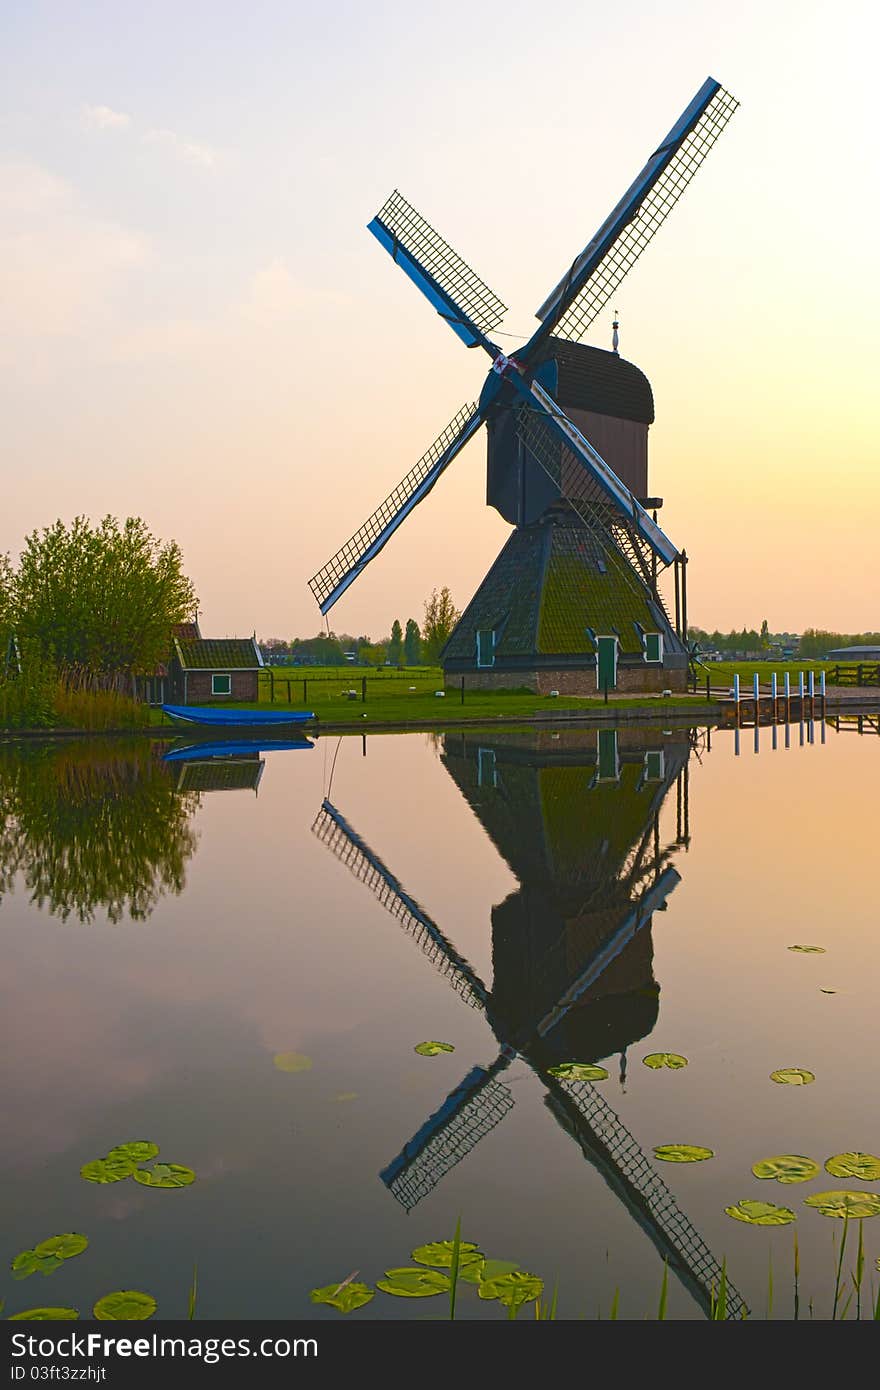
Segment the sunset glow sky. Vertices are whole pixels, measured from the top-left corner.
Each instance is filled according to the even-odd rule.
[[[125,0],[10,0],[0,16],[0,341],[3,459],[0,550],[17,555],[24,534],[59,517],[141,514],[158,537],[178,539],[198,592],[204,634],[313,635],[322,623],[306,583],[426,449],[463,403],[477,399],[489,359],[463,347],[364,228],[397,186],[510,306],[500,341],[510,349],[533,332],[534,313],[708,74],[743,103],[683,198],[617,294],[622,352],[652,380],[657,418],[649,436],[651,490],[665,498],[662,526],[689,555],[689,617],[699,625],[880,629],[876,542],[880,496],[876,427],[878,156],[875,58],[880,22],[870,4],[744,0],[735,6],[684,0],[627,4],[461,0],[304,5],[296,0],[154,0],[148,7]],[[485,504],[485,434],[479,435],[329,617],[335,630],[385,636],[393,618],[421,617],[424,596],[445,583],[463,607],[510,530]],[[587,341],[610,347],[611,305]]]

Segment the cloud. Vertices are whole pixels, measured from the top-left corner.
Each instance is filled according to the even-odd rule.
[[[305,283],[294,275],[284,260],[278,258],[253,275],[241,313],[245,319],[265,327],[301,319],[321,306],[350,304],[349,296],[341,292],[328,290]]]
[[[85,105],[82,109],[82,117],[83,123],[88,129],[105,130],[115,129],[120,130],[128,128],[130,124],[130,116],[125,113],[116,111],[105,105]]]
[[[148,243],[140,234],[94,214],[81,200],[71,184],[33,163],[0,163],[0,209],[2,224],[0,235],[0,337],[8,360],[19,360],[23,346],[36,340],[74,334],[101,314],[119,277],[148,259]]]
[[[145,144],[163,145],[185,162],[205,168],[212,168],[216,165],[218,157],[217,152],[209,146],[186,139],[170,129],[161,128],[148,130],[142,138]]]

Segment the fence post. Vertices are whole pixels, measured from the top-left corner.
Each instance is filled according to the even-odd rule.
[[[465,682],[464,675],[462,675],[460,685],[460,702],[463,706],[464,702]]]
[[[708,703],[711,699],[710,680],[710,675],[711,674],[707,673],[706,678],[706,699]]]
[[[303,703],[305,704],[307,701],[307,680],[303,678]]]
[[[275,701],[274,678],[274,671],[270,666],[269,670],[270,682],[270,701],[273,705]]]
[[[286,678],[287,696],[287,702],[289,706],[292,703],[291,696],[291,683],[290,678]]]
[[[362,679],[362,703],[366,703],[367,678],[365,675]]]

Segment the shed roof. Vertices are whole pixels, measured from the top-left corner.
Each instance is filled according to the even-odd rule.
[[[202,670],[223,671],[259,669],[263,663],[255,642],[253,638],[243,639],[228,638],[220,639],[188,639],[175,637],[174,646],[182,668],[186,670]]]

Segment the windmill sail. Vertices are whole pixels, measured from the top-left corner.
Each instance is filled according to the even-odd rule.
[[[626,193],[536,313],[543,324],[523,351],[525,358],[551,334],[565,338],[579,340],[649,243],[693,177],[739,104],[714,79],[708,78]]]
[[[503,319],[508,309],[471,268],[417,211],[395,190],[367,227],[467,346],[488,346],[485,335]]]
[[[533,380],[530,390],[536,409],[522,406],[518,412],[517,431],[529,451],[558,486],[563,496],[574,505],[589,526],[598,521],[602,529],[610,531],[648,583],[650,577],[652,552],[663,565],[671,564],[678,555],[677,548],[620,479],[539,382]],[[589,513],[578,506],[578,502],[592,505]]]
[[[377,509],[346,543],[309,581],[309,586],[319,605],[321,613],[325,614],[384,546],[405,518],[430,491],[442,473],[482,424],[482,417],[476,405],[464,405],[427,451]]]

